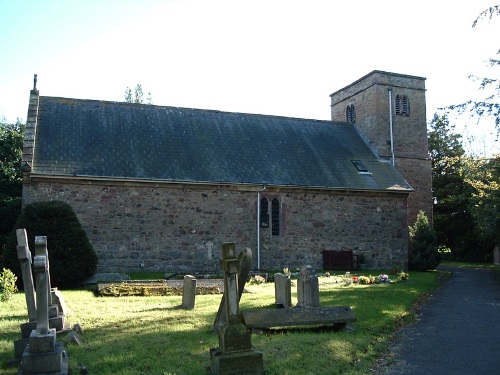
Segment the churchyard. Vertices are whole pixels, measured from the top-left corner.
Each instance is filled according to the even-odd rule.
[[[219,345],[219,337],[212,329],[221,301],[222,294],[197,295],[194,309],[184,309],[182,296],[148,296],[106,297],[96,296],[92,290],[63,290],[67,311],[67,319],[83,328],[82,342],[77,346],[65,333],[56,335],[69,354],[69,373],[114,374],[209,374],[211,365],[211,350]],[[318,273],[320,307],[351,306],[357,320],[339,331],[326,327],[315,328],[303,327],[280,329],[253,329],[250,342],[254,349],[262,354],[263,367],[266,374],[367,374],[384,351],[395,331],[403,324],[414,320],[416,308],[439,284],[439,279],[443,274],[435,271],[422,273],[412,272],[408,280],[401,281],[388,270],[368,270],[357,272],[347,279],[344,272],[328,275]],[[0,312],[0,374],[16,374],[18,369],[7,365],[14,355],[13,343],[20,338],[19,326],[27,321],[26,299],[24,293],[15,293],[9,302],[2,302]],[[274,282],[247,283],[239,305],[241,312],[276,309]],[[360,276],[388,274],[393,283],[360,284]],[[291,299],[293,306],[297,304],[297,280],[292,277]],[[353,275],[357,276],[358,282],[348,283]]]

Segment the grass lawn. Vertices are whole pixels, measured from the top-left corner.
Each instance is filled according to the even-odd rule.
[[[195,310],[186,311],[180,308],[182,296],[156,297],[97,297],[90,291],[73,291],[67,290],[62,292],[72,313],[66,318],[72,324],[79,323],[84,331],[84,343],[79,346],[67,342],[65,334],[57,335],[68,351],[71,374],[79,374],[78,366],[86,365],[89,374],[207,374],[210,363],[209,349],[218,346],[218,335],[210,332],[222,295],[197,295]],[[386,348],[391,336],[401,325],[413,321],[414,306],[424,301],[426,296],[438,286],[442,273],[434,271],[422,273],[412,272],[408,281],[388,284],[360,285],[343,286],[340,277],[319,277],[321,306],[351,305],[358,320],[353,331],[334,332],[328,329],[314,330],[277,331],[273,333],[253,333],[252,345],[263,354],[265,374],[366,374]],[[13,357],[13,341],[20,338],[19,324],[26,322],[27,316],[24,294],[16,293],[10,302],[0,304],[0,374],[16,374],[16,368],[8,368],[5,363]],[[243,294],[240,307],[244,309],[272,308],[274,304],[274,283],[246,286],[248,293]],[[388,271],[358,271],[356,275],[371,274],[375,276]],[[296,287],[292,286],[292,304],[296,303]]]

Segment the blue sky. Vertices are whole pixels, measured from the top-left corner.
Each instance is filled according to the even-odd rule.
[[[473,29],[472,22],[481,11],[494,4],[486,0],[415,2],[384,0],[321,1],[267,0],[141,0],[0,0],[0,116],[13,123],[17,118],[26,119],[29,92],[33,84],[33,74],[38,73],[38,87],[41,95],[123,101],[125,88],[141,83],[145,92],[151,91],[153,104],[330,120],[329,94],[374,70],[380,70],[426,77],[427,116],[430,120],[437,108],[480,97],[477,84],[466,77],[471,74],[492,76],[485,63],[499,49],[500,21],[482,23]],[[473,120],[467,130],[477,138],[479,151],[496,150],[491,123],[484,122],[480,128]]]

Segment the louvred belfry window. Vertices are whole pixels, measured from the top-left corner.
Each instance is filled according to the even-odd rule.
[[[354,104],[349,104],[346,109],[346,122],[351,123],[355,123],[356,121],[356,117]]]
[[[407,115],[411,114],[410,113],[410,111],[409,100],[407,96],[403,96],[402,101],[402,105],[403,109],[402,110],[402,114]]]
[[[395,102],[395,112],[396,114],[400,114],[401,102],[400,96],[398,95],[396,95]]]

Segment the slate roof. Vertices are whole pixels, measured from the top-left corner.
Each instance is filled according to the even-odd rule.
[[[192,182],[224,183],[333,188],[338,189],[412,191],[411,187],[390,163],[380,161],[363,140],[352,125],[327,121],[160,106],[40,96],[38,120],[32,173],[38,175],[116,178]],[[370,173],[360,173],[353,161],[360,161]]]

